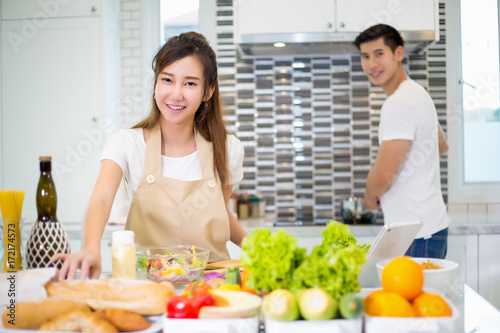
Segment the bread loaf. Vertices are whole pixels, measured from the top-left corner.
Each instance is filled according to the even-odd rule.
[[[175,294],[175,289],[172,284],[163,282],[159,283],[148,280],[118,279],[102,279],[98,280],[84,280],[62,281],[55,282],[49,281],[45,286],[48,297],[56,297],[65,298],[82,301],[95,310],[110,308],[124,309],[144,315],[157,315],[165,313],[167,299]]]
[[[118,309],[102,309],[95,312],[100,318],[108,320],[111,323],[121,332],[125,332],[140,331],[144,330],[150,327],[151,325],[144,317],[138,314],[132,312],[128,310]]]
[[[97,314],[88,312],[80,311],[76,310],[59,316],[41,325],[39,329],[41,331],[52,331],[72,332],[95,333],[118,333],[118,329],[111,323],[105,319],[100,318]]]
[[[16,303],[15,311],[5,310],[2,316],[2,323],[5,328],[14,329],[38,329],[41,324],[58,316],[73,311],[78,310],[88,312],[90,313],[90,308],[85,303],[67,299],[49,298],[38,301],[28,302],[20,302]]]

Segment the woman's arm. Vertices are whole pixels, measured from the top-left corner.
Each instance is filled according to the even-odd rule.
[[[123,176],[122,170],[117,163],[111,160],[103,160],[98,178],[91,197],[89,203],[85,219],[83,238],[83,250],[100,254],[100,249],[101,239],[106,225],[109,218],[113,202]]]
[[[98,178],[89,202],[85,219],[83,233],[82,253],[66,254],[57,254],[51,258],[54,261],[61,259],[65,261],[59,272],[59,279],[62,280],[66,279],[71,280],[76,276],[77,268],[81,268],[80,278],[84,279],[88,277],[93,278],[99,278],[101,271],[101,241],[103,233],[109,217],[112,205],[123,175],[122,169],[114,161],[108,160],[102,160],[101,167]]]
[[[241,243],[243,239],[248,235],[247,233],[240,224],[234,215],[227,209],[228,219],[229,217],[230,233],[230,240],[235,244],[240,247],[242,246]],[[223,194],[225,203],[227,208],[227,206],[233,189],[233,185],[223,186]]]

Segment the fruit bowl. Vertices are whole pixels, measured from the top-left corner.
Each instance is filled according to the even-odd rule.
[[[149,279],[156,282],[169,281],[175,286],[184,286],[197,279],[201,276],[207,264],[210,250],[200,247],[181,245],[172,245],[174,246],[156,247],[143,247],[136,252],[137,279]]]
[[[430,264],[430,266],[434,265],[441,268],[424,268],[424,289],[432,289],[440,292],[444,294],[447,292],[454,283],[459,271],[459,266],[456,262],[444,259],[426,258],[410,258],[421,265],[425,262]],[[376,264],[379,281],[381,280],[383,268],[393,259],[381,261]]]

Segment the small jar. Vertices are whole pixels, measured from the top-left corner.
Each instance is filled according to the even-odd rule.
[[[250,213],[251,217],[259,217],[260,215],[260,200],[259,198],[255,196],[251,196],[250,199],[250,204],[251,202],[250,209]]]
[[[249,194],[245,191],[243,195],[241,197],[238,204],[238,218],[245,219],[249,217],[250,217],[250,203],[248,195]]]
[[[112,256],[112,278],[123,278],[136,279],[136,250],[134,240],[134,232],[130,230],[126,230],[122,231],[114,231],[112,235],[112,246],[111,250]]]

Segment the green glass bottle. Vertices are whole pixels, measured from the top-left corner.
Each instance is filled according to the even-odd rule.
[[[57,207],[57,194],[51,172],[51,156],[40,156],[40,176],[36,196],[36,201],[38,214],[38,218],[31,231],[26,246],[26,265],[28,269],[48,267],[54,267],[61,268],[62,264],[61,260],[54,263],[49,259],[56,253],[71,253],[69,238],[61,223],[58,221],[56,213]]]

